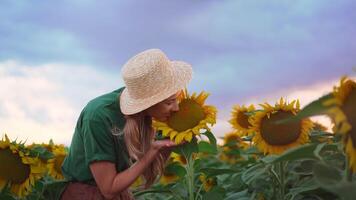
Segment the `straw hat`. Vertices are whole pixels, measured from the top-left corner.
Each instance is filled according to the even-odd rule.
[[[162,101],[187,86],[192,77],[192,69],[190,64],[180,61],[170,61],[167,57],[160,49],[149,49],[138,54],[129,59],[122,69],[121,73],[126,86],[121,95],[120,100],[120,107],[123,114],[128,115],[134,114],[144,110]]]

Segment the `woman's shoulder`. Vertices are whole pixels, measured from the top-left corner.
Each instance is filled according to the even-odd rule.
[[[118,97],[121,93],[124,88],[124,87],[118,89],[108,93],[99,96],[89,101],[83,110],[85,119],[98,120],[104,119],[104,118],[112,112],[111,105],[118,105]]]

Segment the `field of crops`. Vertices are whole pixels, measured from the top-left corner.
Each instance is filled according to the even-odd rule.
[[[356,81],[343,76],[338,85],[330,89],[330,93],[317,99],[301,109],[297,99],[281,99],[277,102],[262,102],[257,105],[237,105],[232,108],[230,123],[233,131],[225,134],[222,143],[217,144],[217,139],[210,129],[215,124],[217,111],[214,106],[204,104],[209,95],[205,92],[189,94],[185,91],[181,93],[179,106],[180,110],[172,116],[166,123],[156,121],[152,124],[158,132],[157,139],[169,138],[179,144],[184,144],[174,149],[167,163],[164,173],[153,187],[143,188],[144,180],[140,177],[131,187],[136,199],[216,200],[221,199],[230,200],[237,199],[241,200],[254,199],[262,200],[339,199],[351,200],[356,198],[356,183],[354,174],[356,170],[356,130],[352,127],[356,127]],[[26,144],[20,141],[16,141],[4,135],[0,143],[0,199],[55,199],[59,188],[64,182],[60,167],[69,148],[51,141],[47,144]],[[327,131],[326,127],[310,119],[311,116],[324,115],[330,117],[333,123],[332,131]]]

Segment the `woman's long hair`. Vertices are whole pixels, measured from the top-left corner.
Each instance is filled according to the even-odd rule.
[[[154,140],[155,132],[152,126],[152,117],[146,115],[142,112],[132,115],[126,115],[126,121],[124,129],[124,137],[129,156],[133,159],[137,161],[141,160],[143,156],[147,153],[151,146],[151,142]],[[144,170],[143,176],[146,181],[145,186],[146,188],[152,185],[158,177],[163,173],[164,167],[165,162],[163,157],[160,153],[145,171]]]

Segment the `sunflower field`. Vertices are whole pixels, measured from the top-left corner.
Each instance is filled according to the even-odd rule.
[[[356,200],[356,128],[356,81],[343,76],[339,84],[330,89],[329,93],[301,108],[298,100],[281,99],[277,102],[263,102],[257,105],[236,105],[232,108],[230,121],[231,129],[219,142],[210,129],[216,122],[217,109],[213,106],[204,104],[209,94],[204,92],[189,94],[186,89],[179,97],[179,111],[171,116],[166,123],[154,121],[153,125],[157,131],[157,139],[168,138],[180,145],[175,148],[168,160],[163,174],[152,188],[144,189],[144,179],[139,177],[131,188],[136,199],[173,200],[235,200],[299,200],[303,199],[328,200],[340,199],[349,200]],[[0,199],[57,199],[56,192],[60,185],[65,183],[60,167],[67,152],[67,147],[55,144],[51,141],[47,144],[38,144],[26,145],[22,142],[12,141],[5,135],[0,142]],[[311,116],[324,115],[329,117],[333,123],[332,132],[320,124],[311,120]]]

